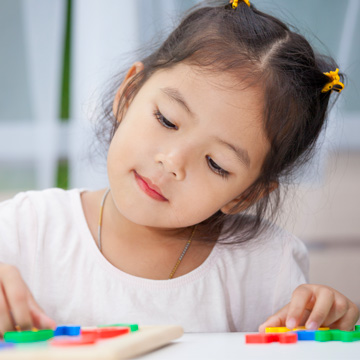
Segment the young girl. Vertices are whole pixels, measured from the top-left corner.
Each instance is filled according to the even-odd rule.
[[[307,41],[280,21],[257,10],[248,0],[195,9],[186,17],[156,52],[141,61],[134,63],[117,89],[110,111],[105,111],[111,141],[108,153],[109,188],[97,191],[51,189],[43,191],[21,193],[0,205],[0,331],[32,328],[53,328],[57,324],[91,325],[121,322],[148,324],[172,323],[181,325],[189,332],[264,331],[265,326],[285,326],[293,328],[304,323],[310,330],[322,326],[351,330],[359,316],[359,311],[353,303],[335,290],[325,286],[306,284],[308,267],[306,249],[299,240],[263,219],[277,208],[280,180],[308,158],[325,121],[330,95],[343,89],[336,65],[332,60],[315,55]]]

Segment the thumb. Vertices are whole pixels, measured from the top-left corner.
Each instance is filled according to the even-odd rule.
[[[280,327],[285,326],[287,316],[288,312],[289,304],[285,306],[273,315],[268,318],[264,323],[260,325],[258,331],[261,332],[265,332],[265,328],[268,327]]]
[[[41,329],[55,329],[56,327],[56,323],[54,320],[47,316],[43,310],[37,303],[34,299],[31,293],[29,292],[28,302],[30,311],[30,315],[31,315],[34,326],[35,327]]]

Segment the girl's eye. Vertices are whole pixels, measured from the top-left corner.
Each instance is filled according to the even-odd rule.
[[[217,174],[218,174],[224,178],[228,178],[229,172],[223,169],[212,160],[210,156],[206,156],[207,161],[210,169]],[[168,120],[163,116],[159,110],[154,111],[154,115],[161,125],[165,127],[165,128],[177,130],[178,128],[179,127]]]
[[[229,175],[229,172],[223,169],[212,160],[211,157],[207,156],[206,157],[207,161],[209,166],[211,170],[220,175],[224,178],[226,179]]]
[[[160,124],[166,128],[171,129],[177,130],[178,128],[177,126],[168,120],[161,114],[159,110],[156,110],[154,113],[154,115],[156,118],[160,123]]]

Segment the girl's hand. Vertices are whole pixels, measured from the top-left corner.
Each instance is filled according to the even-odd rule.
[[[347,330],[353,330],[354,326],[359,318],[359,310],[356,305],[339,292],[327,286],[310,284],[304,284],[297,287],[293,292],[291,302],[284,307],[275,314],[268,318],[263,324],[259,326],[259,332],[264,332],[266,327],[285,327],[292,329],[305,324],[306,328],[310,330],[314,330],[322,326],[336,329]]]
[[[33,327],[41,329],[48,328],[54,329],[56,325],[54,321],[48,317],[35,301],[33,297],[21,276],[19,271],[16,267],[9,265],[0,263],[0,337],[5,331],[22,330],[31,330]]]

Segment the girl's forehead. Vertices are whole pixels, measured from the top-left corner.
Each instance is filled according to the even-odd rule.
[[[157,94],[180,105],[188,111],[193,117],[206,118],[220,117],[223,119],[232,119],[263,129],[263,119],[264,109],[263,92],[259,86],[251,86],[247,83],[236,78],[230,74],[226,74],[217,72],[212,73],[208,70],[204,71],[195,67],[182,64],[180,64],[168,69],[163,69],[154,74],[150,79],[147,90],[152,93]]]
[[[171,67],[158,70],[152,77],[157,77],[159,81],[167,81],[176,82],[177,84],[186,83],[190,83],[199,87],[208,88],[215,88],[220,91],[229,92],[240,90],[247,88],[249,88],[249,84],[243,81],[241,76],[235,76],[231,73],[217,71],[216,69],[206,68],[185,64],[187,63],[180,63]]]
[[[195,123],[202,127],[204,134],[219,135],[227,142],[245,144],[252,158],[262,159],[270,147],[264,130],[263,113],[263,96],[261,91],[258,87],[249,85],[236,79],[229,74],[223,74],[216,72],[202,71],[187,65],[180,64],[168,69],[163,69],[155,73],[144,86],[147,94],[161,100],[161,103],[176,110],[170,114],[175,117],[179,114],[193,119]]]

